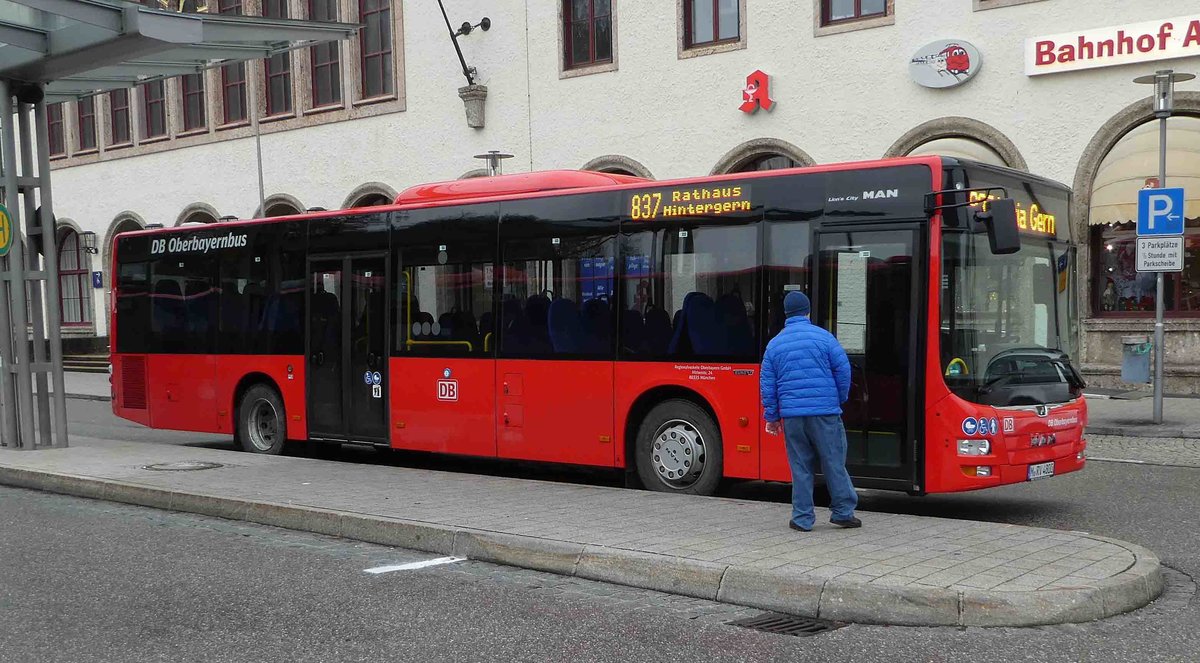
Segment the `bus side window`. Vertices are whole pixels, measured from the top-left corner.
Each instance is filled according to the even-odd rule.
[[[811,223],[807,221],[773,221],[764,223],[764,262],[766,298],[765,325],[766,331],[760,348],[765,350],[766,344],[783,329],[785,318],[782,301],[788,292],[796,290],[811,296]]]
[[[493,264],[483,260],[479,248],[448,244],[423,247],[406,247],[401,250],[396,284],[397,326],[396,350],[401,353],[426,356],[477,356],[490,355],[494,344],[494,335],[491,328]]]
[[[504,322],[501,331],[501,348],[506,356],[541,356],[568,355],[611,359],[615,318],[611,303],[614,292],[615,242],[613,237],[547,237],[513,240],[505,244],[502,282]]]
[[[621,243],[623,263],[621,303],[623,316],[634,318],[633,324],[622,323],[621,350],[624,357],[679,360],[696,359],[755,362],[758,356],[758,230],[754,224],[735,225],[728,222],[719,225],[673,224],[667,227],[622,235]]]

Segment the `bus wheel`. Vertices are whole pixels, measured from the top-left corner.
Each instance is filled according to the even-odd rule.
[[[646,488],[655,491],[705,495],[714,494],[722,478],[722,444],[719,430],[708,413],[692,402],[683,400],[670,400],[657,405],[648,413],[639,426],[636,441],[636,465],[639,477]]]
[[[238,437],[244,450],[255,453],[278,455],[282,451],[286,437],[286,423],[283,404],[275,390],[263,384],[258,384],[247,389],[242,398],[239,408]]]

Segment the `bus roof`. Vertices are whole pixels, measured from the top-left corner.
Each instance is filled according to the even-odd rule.
[[[971,162],[939,156],[918,156],[823,164],[784,169],[732,173],[663,180],[654,180],[625,175],[587,171],[553,170],[446,181],[412,186],[399,193],[391,205],[337,210],[325,210],[270,218],[242,219],[214,224],[221,227],[251,223],[304,220],[351,214],[365,214],[415,208],[498,201],[507,199],[600,191],[641,186],[666,187],[738,179],[776,177],[790,174],[861,170],[919,164],[928,166],[936,173],[948,165],[965,165]],[[155,233],[194,229],[194,226],[158,228],[120,234]],[[1042,181],[1022,171],[1014,171],[1018,175]]]

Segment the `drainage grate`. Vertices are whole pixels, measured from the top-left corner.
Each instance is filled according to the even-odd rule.
[[[162,463],[143,466],[142,469],[157,471],[194,471],[219,468],[224,466],[222,464],[213,462],[189,461],[183,461],[181,462]]]
[[[810,618],[800,617],[775,613],[765,613],[758,616],[732,621],[727,624],[773,633],[803,637],[807,637],[842,628],[845,624]]]

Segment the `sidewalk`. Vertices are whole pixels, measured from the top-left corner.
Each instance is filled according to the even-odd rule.
[[[248,521],[534,569],[800,615],[841,621],[918,625],[1015,626],[1087,621],[1125,612],[1147,604],[1162,591],[1163,577],[1157,556],[1137,545],[1082,533],[1001,524],[861,512],[862,530],[840,530],[827,523],[829,512],[819,508],[816,529],[806,535],[787,529],[789,505],[315,460],[176,446],[106,441],[75,437],[70,449],[0,452],[0,483]],[[215,462],[221,467],[191,471],[153,471],[149,464]]]
[[[1110,398],[1089,394],[1087,399],[1089,416],[1087,430],[1088,436],[1118,436],[1152,438],[1177,438],[1200,439],[1200,400],[1194,398],[1172,397],[1164,398],[1163,408],[1164,424],[1153,424],[1153,399],[1149,396],[1133,399]]]

